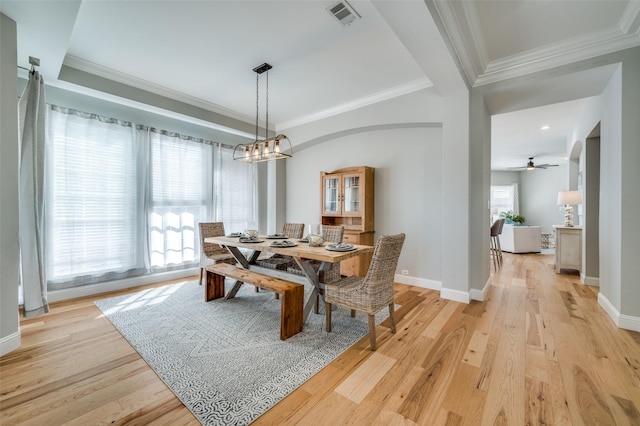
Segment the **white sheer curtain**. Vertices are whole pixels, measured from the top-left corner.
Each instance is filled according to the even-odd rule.
[[[51,105],[49,109],[49,134],[47,140],[47,155],[51,165],[47,183],[47,236],[46,259],[49,289],[58,289],[169,270],[186,268],[197,265],[199,258],[198,222],[203,221],[223,220],[228,229],[242,230],[247,221],[255,221],[256,214],[254,166],[233,161],[232,150],[215,142]]]
[[[44,86],[44,81],[37,71],[32,71],[18,104],[18,110],[20,151],[19,198],[20,275],[23,298],[23,313],[25,317],[33,317],[49,311],[47,299],[47,283],[45,271],[44,250],[44,195],[45,151],[45,121],[46,117]]]
[[[103,117],[51,105],[50,110],[50,135],[48,139],[49,158],[53,165],[50,169],[47,203],[50,207],[47,225],[48,232],[47,259],[50,290],[143,274],[146,270],[146,216],[140,208],[147,196],[145,186],[146,177],[145,170],[146,156],[144,138],[132,123]]]
[[[256,179],[257,165],[233,160],[233,150],[219,147],[219,155],[216,156],[215,193],[214,199],[216,208],[215,215],[215,220],[224,222],[226,232],[243,232],[248,222],[257,222],[257,206]]]
[[[197,231],[197,224],[211,216],[212,209],[213,143],[209,141],[156,130],[150,132],[152,175],[149,232],[152,269],[167,269],[178,266],[196,265],[199,259],[199,239]]]
[[[513,182],[512,187],[512,195],[513,211],[517,216],[519,213],[519,197],[518,184]]]

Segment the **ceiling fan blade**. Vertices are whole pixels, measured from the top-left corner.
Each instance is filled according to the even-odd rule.
[[[508,167],[507,170],[519,171],[526,170],[541,169],[545,169],[549,167],[554,167],[559,165],[557,164],[544,164],[536,165],[533,161],[534,157],[529,157],[529,161],[527,162],[526,166],[518,167]]]

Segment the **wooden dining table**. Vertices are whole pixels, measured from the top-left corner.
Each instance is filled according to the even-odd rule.
[[[354,250],[346,251],[332,251],[327,249],[330,243],[325,243],[318,247],[312,247],[307,243],[292,239],[287,240],[297,244],[292,247],[275,247],[271,245],[274,241],[284,241],[280,239],[270,239],[265,236],[258,236],[259,242],[241,242],[239,237],[209,237],[203,240],[207,243],[217,244],[227,249],[244,269],[250,269],[255,266],[255,262],[263,251],[284,255],[291,256],[295,261],[312,287],[312,291],[304,305],[304,321],[306,321],[320,293],[321,285],[319,278],[320,272],[328,269],[332,263],[340,262],[359,255],[373,252],[374,246],[356,245]],[[236,282],[225,298],[233,298],[243,283]],[[283,271],[272,270],[268,268],[260,268],[260,271],[266,274],[281,275]],[[320,261],[320,267],[316,270],[311,264],[311,260]],[[249,249],[247,257],[240,249]]]

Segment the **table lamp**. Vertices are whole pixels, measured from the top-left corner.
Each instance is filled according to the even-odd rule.
[[[582,204],[582,194],[578,191],[560,191],[558,194],[557,205],[565,205],[565,217],[564,226],[569,227],[573,227],[573,205]]]

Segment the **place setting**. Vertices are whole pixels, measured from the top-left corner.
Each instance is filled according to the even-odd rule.
[[[289,238],[288,236],[283,233],[277,233],[273,234],[270,234],[265,237],[268,239],[285,239]]]
[[[247,229],[242,236],[239,237],[239,242],[242,243],[260,243],[264,241],[258,237],[258,231],[255,229]]]
[[[270,247],[286,248],[291,247],[297,246],[297,244],[291,241],[287,240],[284,240],[280,241],[274,241],[269,244]]]
[[[356,250],[357,247],[355,245],[346,243],[333,243],[335,244],[330,244],[325,247],[326,250],[333,251],[344,252]]]

